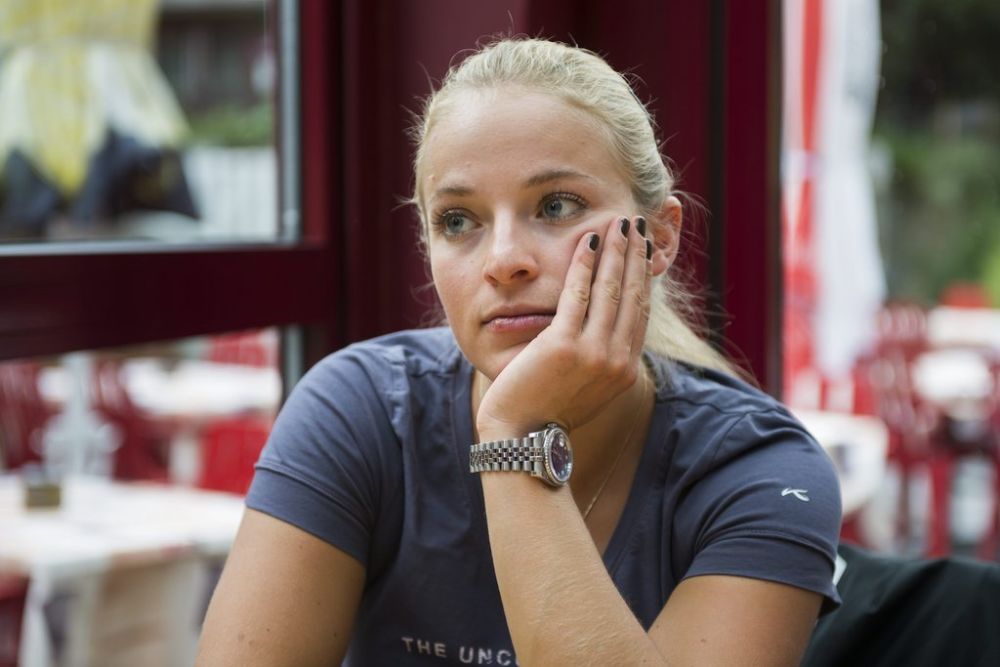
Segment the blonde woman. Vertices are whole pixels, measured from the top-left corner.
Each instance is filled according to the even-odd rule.
[[[556,665],[796,665],[820,610],[839,603],[832,579],[840,515],[839,490],[832,466],[817,444],[776,401],[748,385],[685,323],[685,298],[670,277],[681,233],[682,213],[648,113],[623,77],[589,51],[542,40],[504,38],[481,48],[452,69],[427,104],[416,129],[415,195],[433,280],[447,319],[447,327],[398,333],[352,346],[320,362],[295,389],[276,424],[248,496],[246,516],[206,618],[199,665],[380,665],[437,664]]]

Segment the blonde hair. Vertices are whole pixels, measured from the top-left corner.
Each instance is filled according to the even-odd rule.
[[[426,249],[427,220],[420,187],[426,138],[458,92],[514,85],[544,91],[590,114],[604,127],[612,149],[628,176],[633,197],[639,209],[654,225],[655,215],[674,192],[674,178],[660,151],[653,118],[625,78],[594,52],[552,41],[528,38],[499,38],[485,45],[449,69],[440,87],[425,100],[423,110],[411,132],[417,148],[414,162],[415,190],[411,201],[417,208],[421,221],[421,237]],[[654,281],[645,348],[662,356],[738,376],[742,375],[697,332],[702,329],[694,297],[682,284],[664,275]]]

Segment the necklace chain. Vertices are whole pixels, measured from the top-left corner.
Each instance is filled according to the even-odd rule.
[[[646,391],[648,382],[647,373],[645,363],[641,364],[641,373],[643,381],[643,386],[640,399],[638,403],[628,435],[621,446],[608,472],[603,479],[596,492],[584,511],[582,517],[585,522],[599,499],[608,483],[613,476],[625,452],[629,447],[637,425],[639,420],[639,415],[645,402]]]

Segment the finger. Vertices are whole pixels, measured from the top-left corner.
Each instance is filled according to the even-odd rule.
[[[601,257],[594,279],[586,325],[586,334],[602,341],[610,340],[621,303],[623,284],[623,272],[625,265],[625,257],[629,243],[629,234],[634,233],[630,220],[624,216],[611,223],[604,236]]]
[[[632,333],[632,343],[631,348],[633,355],[637,360],[644,346],[651,312],[652,286],[653,274],[652,253],[653,249],[652,240],[647,238],[644,245],[646,245],[644,286],[642,308]]]
[[[587,313],[591,296],[591,287],[600,239],[596,233],[587,233],[580,239],[568,269],[564,285],[557,306],[556,314],[550,326],[568,335],[577,335],[582,329]]]
[[[648,241],[640,231],[645,231],[645,220],[637,215],[630,233],[629,246],[624,258],[625,264],[622,281],[622,299],[615,323],[613,336],[616,342],[629,347],[635,338],[636,329],[640,322],[648,301],[647,274],[650,268],[648,258]]]

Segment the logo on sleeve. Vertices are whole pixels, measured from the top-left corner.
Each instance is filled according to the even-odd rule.
[[[789,487],[784,488],[781,493],[782,497],[792,495],[800,501],[809,502],[809,497],[807,496],[808,490],[804,489],[796,489]]]

